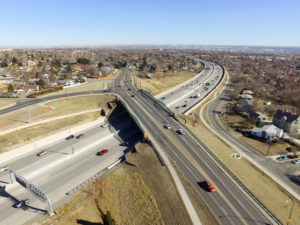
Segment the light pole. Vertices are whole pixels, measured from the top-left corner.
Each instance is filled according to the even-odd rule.
[[[287,225],[289,225],[291,221],[291,218],[294,206],[294,201],[292,198],[292,205],[289,215],[287,223]],[[286,203],[290,202],[288,201],[290,200],[286,200]]]

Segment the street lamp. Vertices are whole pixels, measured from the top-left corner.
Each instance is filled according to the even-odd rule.
[[[291,221],[291,218],[294,206],[294,201],[292,198],[292,206],[290,211],[289,216],[287,223],[287,225],[289,225]],[[290,202],[288,201],[290,200],[286,200],[286,203]]]

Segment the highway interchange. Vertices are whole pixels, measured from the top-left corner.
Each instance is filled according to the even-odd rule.
[[[125,67],[116,79],[114,87],[110,90],[120,96],[136,116],[142,125],[161,146],[175,164],[194,187],[207,204],[221,224],[268,224],[272,223],[257,209],[219,167],[211,157],[208,149],[180,123],[146,97],[137,89],[133,86],[130,71]],[[54,206],[59,205],[66,198],[65,193],[69,190],[101,169],[106,167],[121,156],[126,147],[121,147],[119,139],[112,137],[97,145],[73,155],[69,155],[71,151],[70,141],[63,140],[51,146],[46,150],[50,153],[40,159],[35,155],[42,149],[37,149],[27,155],[5,163],[43,189],[49,196]],[[213,63],[205,62],[206,68],[199,78],[193,79],[193,85],[187,84],[194,89],[183,94],[176,90],[171,93],[165,95],[163,100],[175,111],[173,107],[179,106],[177,112],[181,113],[193,105],[214,88],[213,84],[218,82],[222,74],[221,67]],[[12,208],[13,201],[1,198],[0,215],[1,225],[12,221],[18,224],[18,217],[30,219],[36,214]],[[82,149],[88,143],[92,143],[102,136],[107,136],[111,134],[108,128],[102,128],[98,126],[86,131],[83,140],[73,140],[75,148]],[[5,192],[20,200],[29,197],[20,186],[8,184]],[[59,159],[68,158],[65,163],[50,168],[39,174],[31,174],[47,164]],[[106,156],[107,160],[99,165],[99,158],[94,155],[99,149],[108,147],[114,151]],[[217,191],[209,194],[202,183],[208,178],[215,186]],[[5,113],[24,107],[21,103],[0,112]],[[45,208],[42,204],[31,198],[31,204],[39,208]],[[0,176],[1,181],[9,183],[9,177],[5,174]],[[208,81],[212,84],[208,89],[204,91],[203,84]],[[30,104],[51,99],[45,98],[32,100]],[[96,91],[92,92],[82,92],[76,94],[87,94],[100,93],[104,91]],[[176,132],[179,128],[185,130],[185,135],[180,135]],[[201,96],[198,98],[189,98],[197,91]],[[126,138],[134,137],[134,131],[130,131]],[[163,127],[167,122],[172,128],[168,130]],[[122,129],[130,129],[124,121]],[[178,99],[177,103],[172,99]],[[184,103],[187,107],[181,107]],[[56,98],[52,95],[51,100]],[[64,94],[58,97],[65,97]],[[89,138],[87,142],[83,141]],[[179,95],[185,97],[177,97]]]

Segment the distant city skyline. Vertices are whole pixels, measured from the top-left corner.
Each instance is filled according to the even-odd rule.
[[[2,10],[1,15],[2,22],[0,40],[0,47],[45,46],[88,46],[119,45],[200,45],[249,46],[300,47],[300,15],[297,11],[300,7],[300,1],[288,0],[283,3],[277,0],[251,1],[230,0],[226,1],[210,1],[192,0],[180,1],[176,0],[170,1],[163,0],[145,1],[123,1],[119,0],[105,1],[85,0],[87,1],[69,0],[62,1],[54,0],[49,1],[35,0],[29,0],[25,1],[17,0],[12,3],[8,1],[0,0]]]

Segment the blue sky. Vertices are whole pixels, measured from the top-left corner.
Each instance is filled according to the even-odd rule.
[[[254,45],[277,46],[300,46],[300,1],[292,0],[281,1],[277,0],[226,0],[222,1],[182,0],[156,0],[152,1],[142,0],[123,1],[119,0],[18,0],[12,1],[0,0],[1,10],[0,17],[1,21],[0,46],[57,45],[94,45],[117,44],[181,44],[224,45]]]

